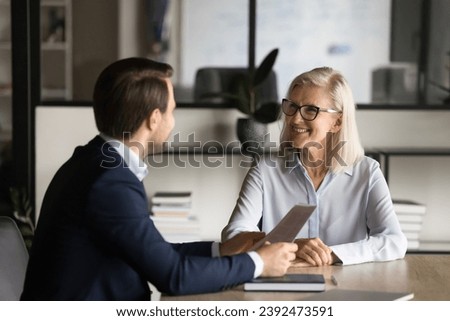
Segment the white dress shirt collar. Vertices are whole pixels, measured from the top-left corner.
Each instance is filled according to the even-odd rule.
[[[286,166],[289,170],[289,172],[292,172],[295,168],[300,167],[305,174],[306,170],[299,158],[298,155],[299,152],[292,148],[287,148],[285,151],[284,158],[285,156],[285,162]],[[352,176],[353,174],[353,167],[355,166],[347,166],[344,170],[344,171],[347,175]]]
[[[123,159],[125,163],[133,174],[137,177],[140,182],[147,176],[148,172],[147,166],[143,160],[140,157],[121,141],[114,138],[108,136],[100,132],[100,137],[113,147]]]

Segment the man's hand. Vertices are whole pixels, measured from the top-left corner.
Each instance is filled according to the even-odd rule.
[[[281,242],[272,244],[267,243],[255,251],[261,256],[264,263],[264,268],[261,276],[274,277],[278,276],[282,276],[286,273],[292,262],[295,259],[298,246],[294,243]]]
[[[220,255],[225,256],[237,254],[248,251],[254,244],[260,240],[265,236],[265,232],[242,232],[225,242],[220,244],[219,247]]]
[[[334,256],[332,255],[332,251],[328,246],[324,244],[320,238],[309,238],[305,239],[298,239],[294,241],[298,246],[298,250],[296,254],[298,258],[313,266],[330,265],[334,263]]]

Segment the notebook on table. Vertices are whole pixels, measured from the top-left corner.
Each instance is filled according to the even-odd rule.
[[[324,291],[325,287],[325,281],[323,275],[319,274],[288,274],[282,277],[262,277],[256,278],[244,284],[244,290],[249,291]],[[293,242],[296,236],[312,214],[316,207],[315,205],[299,204],[292,207],[289,211],[275,227],[262,239],[255,244],[250,250],[255,250],[267,242],[273,243],[278,242]]]
[[[325,280],[323,274],[287,274],[282,277],[264,277],[256,278],[248,282],[244,283],[244,290],[247,291],[307,291],[325,291]]]

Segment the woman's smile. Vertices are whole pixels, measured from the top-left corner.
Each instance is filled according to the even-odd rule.
[[[309,132],[310,130],[306,128],[298,127],[294,125],[291,126],[292,131],[296,133],[301,133],[299,134]]]

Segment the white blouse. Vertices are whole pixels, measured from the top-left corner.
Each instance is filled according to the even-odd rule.
[[[353,166],[338,174],[328,172],[317,191],[305,168],[293,153],[287,153],[284,157],[272,154],[263,156],[254,167],[250,169],[243,183],[238,200],[228,224],[222,231],[222,239],[226,240],[243,231],[259,231],[270,232],[294,204],[316,204],[316,209],[308,221],[298,234],[296,238],[320,238],[339,258],[344,265],[375,261],[385,261],[403,258],[407,248],[407,240],[401,230],[386,181],[376,161],[366,156]]]

